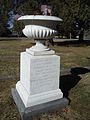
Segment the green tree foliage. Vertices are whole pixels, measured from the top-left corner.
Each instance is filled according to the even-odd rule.
[[[40,0],[27,0],[19,6],[17,6],[13,9],[16,11],[22,10],[24,13],[25,14],[34,14],[34,11],[38,9],[39,11],[40,9],[40,2],[41,4],[45,3],[49,5],[52,5],[53,9],[53,15],[57,16],[63,19],[63,22],[61,23],[60,24],[59,30],[61,34],[66,36],[69,37],[70,33],[72,33],[72,37],[75,38],[77,34],[80,38],[80,34],[83,33],[82,35],[83,37],[84,31],[88,31],[90,28],[90,0],[41,0],[41,3]],[[7,12],[10,6],[9,0],[3,0],[3,2],[2,6],[4,14],[3,19],[4,23],[7,18]],[[16,24],[15,23],[15,28],[16,26],[18,30],[18,28]]]
[[[18,11],[21,10],[25,13],[23,14],[33,14],[36,9],[38,9],[38,4],[37,0],[27,0],[22,4],[20,4],[22,5],[17,8]]]
[[[1,33],[0,31],[0,36],[5,36],[9,33],[8,32],[6,28],[6,22],[8,18],[7,17],[8,11],[10,8],[11,2],[8,0],[2,0],[2,2],[0,4],[1,15],[0,20],[0,29]]]
[[[63,20],[61,27],[60,25],[61,29],[62,30],[60,30],[62,34],[66,34],[67,38],[69,35],[69,33],[72,33],[72,37],[75,37],[77,33],[80,34],[80,32],[83,28],[83,30],[88,30],[90,26],[89,24],[90,20],[90,1],[88,0],[54,0],[50,2],[53,4],[51,5],[54,5],[55,14],[62,18]],[[78,23],[78,26],[75,25]]]
[[[73,38],[76,37],[77,34],[80,35],[82,31],[83,28],[83,31],[88,30],[90,25],[89,26],[90,14],[90,1],[88,0],[46,0],[46,2],[43,2],[49,5],[52,5],[53,7],[53,15],[57,16],[63,19],[62,25],[61,23],[59,29],[59,30],[61,34],[66,35],[68,38],[69,36],[69,34],[72,33],[72,36]],[[21,9],[26,13],[24,14],[33,14],[34,10],[36,9],[40,9],[40,6],[38,4],[38,0],[28,0],[20,7],[18,8]]]
[[[26,0],[25,2],[18,7],[15,8],[15,11],[20,12],[18,11],[22,11],[25,15],[28,14],[34,14],[34,10],[35,12],[39,7],[38,8],[38,4],[37,0]],[[14,30],[16,30],[21,37],[22,35],[22,30],[24,26],[23,23],[19,22],[20,21],[15,21],[14,26]]]

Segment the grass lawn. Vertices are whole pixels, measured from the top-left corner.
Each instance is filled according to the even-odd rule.
[[[41,115],[36,118],[33,118],[33,120],[90,120],[90,76],[90,71],[81,69],[82,68],[86,66],[90,66],[90,46],[82,45],[64,45],[61,46],[57,45],[53,46],[55,47],[50,47],[53,48],[56,52],[56,54],[61,56],[61,66],[60,66],[62,70],[65,69],[72,68],[72,73],[68,73],[64,75],[61,75],[61,79],[63,87],[61,87],[63,92],[67,92],[68,96],[71,101],[69,106],[66,108],[65,109],[56,111],[52,113],[46,114],[46,113]],[[32,46],[31,42],[28,40],[9,40],[7,41],[0,41],[0,120],[20,120],[20,117],[18,111],[14,102],[11,95],[11,89],[16,83],[19,79],[19,61],[20,53],[21,51],[25,51],[26,48]],[[77,74],[77,72],[79,69],[84,71],[79,71]],[[72,74],[75,73],[76,71],[76,74]],[[64,88],[67,87],[67,89]]]

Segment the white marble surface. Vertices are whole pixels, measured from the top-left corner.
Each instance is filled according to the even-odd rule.
[[[51,38],[57,34],[57,31],[44,26],[36,25],[26,25],[24,29],[23,30],[24,35],[28,37],[29,38],[34,39],[32,38],[37,39],[47,39]]]
[[[21,17],[17,19],[20,20],[34,20],[32,19],[37,20],[50,20],[57,21],[55,20],[60,21],[61,21],[63,20],[55,16],[51,16],[43,15],[23,15],[25,16],[21,16]]]
[[[23,30],[23,34],[29,38],[36,40],[39,40],[37,41],[36,41],[36,45],[30,48],[31,49],[34,51],[46,51],[50,48],[47,48],[41,41],[42,39],[42,41],[44,40],[53,38],[57,33],[57,26],[60,21],[62,21],[62,19],[54,16],[37,15],[24,15],[26,16],[22,16],[17,20],[22,21],[23,21],[23,22],[25,26],[25,28]],[[38,44],[38,42],[40,39],[41,44]]]
[[[26,16],[22,16],[17,20],[22,21],[23,21],[26,27],[26,25],[37,25],[46,27],[50,28],[54,29],[52,28],[56,29],[56,25],[60,22],[62,21],[62,19],[58,17],[54,16],[40,15],[24,15]]]
[[[56,55],[52,55],[38,56],[33,56],[27,53],[27,52],[23,52],[21,53],[20,68],[20,81],[16,84],[16,88],[22,99],[26,107],[32,106],[35,105],[46,102],[58,99],[63,97],[63,95],[60,89],[59,90],[59,85],[60,67],[60,57]]]
[[[33,50],[32,46],[31,48],[27,48],[26,51],[28,53],[34,56],[39,56],[50,55],[54,55],[55,53],[55,51],[53,50],[48,50],[44,51],[40,49],[39,48],[36,52],[36,49]]]
[[[59,85],[60,67],[60,57],[56,55],[53,54],[56,53],[52,50],[51,50],[44,45],[42,41],[53,37],[56,33],[56,27],[58,23],[58,22],[63,21],[59,18],[54,16],[33,15],[28,15],[30,16],[23,16],[18,19],[19,20],[24,22],[25,26],[25,27],[23,30],[23,32],[27,37],[32,38],[36,40],[36,45],[28,49],[26,49],[26,52],[22,52],[20,58],[20,80],[16,85],[16,89],[20,96],[25,106],[28,107],[55,100],[59,99],[63,97],[63,95],[60,89],[59,90]]]

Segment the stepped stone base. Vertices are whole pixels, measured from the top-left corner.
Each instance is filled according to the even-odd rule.
[[[66,98],[63,98],[56,100],[48,102],[33,106],[29,107],[25,107],[25,106],[22,101],[16,89],[14,88],[11,89],[11,90],[13,98],[17,106],[21,116],[22,120],[30,120],[31,119],[32,120],[32,117],[38,115],[42,113],[56,111],[54,110],[61,109],[67,106],[69,102]]]

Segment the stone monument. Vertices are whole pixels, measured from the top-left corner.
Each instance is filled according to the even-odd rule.
[[[59,22],[63,20],[59,18],[54,16],[33,15],[32,15],[27,15],[19,18],[18,20],[24,22],[25,26],[25,27],[23,30],[24,35],[28,37],[29,38],[34,39],[36,43],[37,44],[31,47],[32,48],[27,48],[25,52],[21,52],[20,61],[20,81],[17,82],[15,90],[13,87],[12,92],[12,94],[20,113],[23,120],[26,120],[33,115],[35,115],[43,112],[47,112],[53,110],[57,108],[64,107],[68,104],[68,100],[65,98],[63,98],[63,94],[60,89],[59,87],[60,69],[60,57],[56,55],[55,56],[55,51],[51,50],[51,49],[44,45],[44,41],[53,37],[57,32],[56,27]]]

